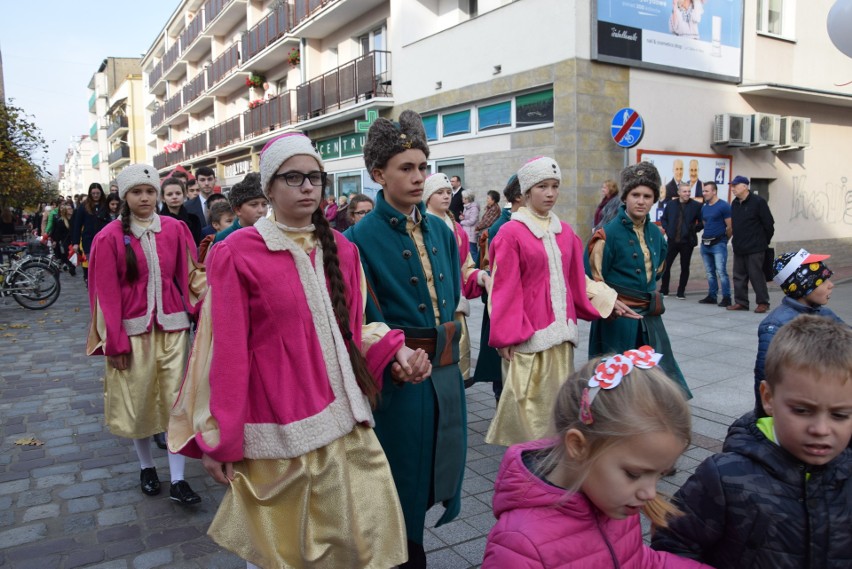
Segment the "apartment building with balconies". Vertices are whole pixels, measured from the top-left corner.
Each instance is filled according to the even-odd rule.
[[[79,194],[86,194],[88,187],[91,183],[100,181],[100,170],[92,165],[92,158],[98,151],[98,145],[88,134],[74,138],[66,151],[64,161],[60,168],[58,187],[59,194],[63,196],[73,196]]]
[[[89,102],[89,119],[90,125],[89,136],[96,144],[96,150],[91,159],[91,164],[99,173],[98,181],[106,188],[118,171],[132,160],[141,161],[145,158],[144,137],[144,106],[141,79],[140,58],[107,57],[101,63],[89,82],[90,97]]]
[[[672,163],[678,159],[695,166],[700,180],[717,179],[722,196],[735,173],[753,177],[755,190],[768,198],[780,227],[775,243],[817,241],[822,249],[839,239],[852,240],[852,196],[846,164],[852,132],[852,77],[843,76],[850,60],[833,47],[824,30],[828,7],[797,0],[738,0],[699,3],[704,13],[691,15],[692,29],[674,21],[671,2],[629,2],[620,0],[224,0],[186,0],[180,3],[142,60],[150,125],[147,139],[148,157],[163,175],[176,165],[217,167],[221,184],[230,186],[257,165],[259,149],[277,133],[298,130],[310,135],[323,155],[335,194],[378,191],[362,165],[363,128],[374,115],[395,118],[405,107],[421,112],[430,140],[432,170],[461,175],[464,185],[480,193],[501,187],[526,159],[544,154],[555,156],[563,170],[563,189],[556,211],[583,234],[588,231],[602,180],[617,177],[624,164],[645,158],[657,162],[665,182],[672,178]],[[730,135],[739,123],[727,124],[737,114],[759,125],[747,143]],[[640,135],[616,127],[624,108],[636,110],[644,127]],[[717,133],[720,119],[729,131]]]

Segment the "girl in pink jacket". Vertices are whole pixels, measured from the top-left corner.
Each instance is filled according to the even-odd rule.
[[[690,413],[681,391],[657,366],[660,356],[647,346],[602,360],[593,360],[561,386],[553,413],[558,437],[512,446],[505,455],[495,485],[493,508],[498,521],[489,535],[482,569],[555,569],[611,567],[626,569],[677,568],[703,568],[704,564],[649,549],[643,542],[639,513],[644,512],[655,525],[665,527],[667,519],[679,512],[656,493],[656,484],[689,444],[691,429]]]
[[[141,468],[140,477],[142,493],[150,496],[160,493],[160,482],[152,459],[149,436],[166,431],[169,419],[169,411],[177,396],[188,352],[189,311],[193,311],[198,297],[206,286],[202,272],[195,269],[196,246],[188,227],[176,219],[157,215],[156,208],[160,187],[158,172],[151,165],[135,164],[122,170],[117,178],[122,205],[119,219],[112,221],[95,236],[91,249],[88,291],[92,315],[87,344],[87,354],[107,356],[104,384],[104,411],[106,424],[113,434],[133,439]],[[184,479],[185,457],[170,453],[168,457],[171,482],[169,498],[183,505],[196,504],[201,500]]]

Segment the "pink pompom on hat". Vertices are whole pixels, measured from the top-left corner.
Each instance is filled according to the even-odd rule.
[[[306,155],[315,158],[321,170],[324,168],[322,159],[309,138],[301,133],[286,133],[270,140],[263,148],[260,155],[260,165],[261,187],[264,194],[268,196],[268,187],[273,177],[282,164],[291,157],[298,155]]]

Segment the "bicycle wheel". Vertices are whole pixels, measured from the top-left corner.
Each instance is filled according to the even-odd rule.
[[[15,301],[23,307],[33,310],[40,310],[51,306],[58,298],[61,291],[61,287],[58,273],[43,264],[36,262],[32,263],[26,262],[10,276],[9,288],[15,289],[12,294]]]

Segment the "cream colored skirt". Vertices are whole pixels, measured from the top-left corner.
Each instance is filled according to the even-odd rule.
[[[386,457],[372,429],[358,425],[351,433],[321,448],[294,459],[269,460],[247,459],[235,464],[235,476],[208,531],[214,541],[248,561],[265,569],[317,568],[352,569],[370,568],[387,569],[407,561],[407,544],[404,520]]]
[[[129,368],[123,371],[112,368],[107,357],[104,384],[105,401],[104,406],[105,421],[111,433],[119,436],[136,439],[148,437],[156,433],[165,432],[169,423],[169,412],[177,397],[183,377],[188,350],[188,331],[164,332],[155,325],[149,333],[129,337],[131,348]]]
[[[512,361],[508,363],[508,371],[504,365],[504,386],[495,415],[491,423],[485,439],[485,443],[506,446],[538,439],[551,435],[553,407],[559,389],[567,378],[574,373],[573,356],[573,344],[566,342],[541,352],[535,353],[514,353]]]

